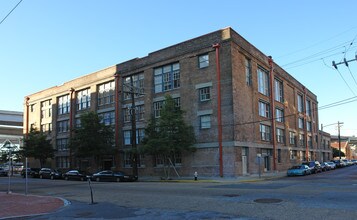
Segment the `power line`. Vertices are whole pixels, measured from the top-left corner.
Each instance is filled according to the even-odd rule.
[[[4,22],[9,15],[14,11],[23,0],[20,0],[8,14],[1,20],[0,25]]]

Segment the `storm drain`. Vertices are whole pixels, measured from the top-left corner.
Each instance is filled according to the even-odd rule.
[[[239,197],[241,195],[235,194],[227,194],[223,196],[227,197]]]
[[[259,203],[266,203],[264,204],[269,203],[279,203],[283,201],[281,199],[267,198],[261,198],[263,199],[258,199],[254,200],[254,202]]]

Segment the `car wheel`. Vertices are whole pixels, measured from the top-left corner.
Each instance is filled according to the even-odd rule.
[[[116,179],[117,182],[121,182],[121,180],[119,177],[117,178]]]
[[[53,180],[54,178],[53,174],[52,176],[51,174],[50,179]]]
[[[82,181],[84,181],[84,178],[82,177],[79,179]]]
[[[67,180],[68,182],[69,179],[67,175],[65,178],[65,180]]]
[[[97,176],[96,181],[99,182],[100,180],[99,176],[98,178]]]
[[[40,175],[40,179],[43,179],[43,177],[44,176]]]

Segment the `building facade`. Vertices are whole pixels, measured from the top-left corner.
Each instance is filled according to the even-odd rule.
[[[196,171],[202,176],[236,176],[253,174],[261,170],[265,172],[284,171],[291,166],[306,160],[320,160],[331,157],[331,151],[322,147],[318,127],[317,96],[275,63],[272,58],[265,55],[232,29],[228,27],[163,49],[150,53],[146,57],[133,59],[45,90],[25,97],[25,111],[24,132],[27,133],[31,127],[35,127],[47,133],[57,151],[55,161],[52,165],[58,168],[70,168],[70,152],[68,148],[68,141],[71,135],[70,129],[81,123],[78,120],[81,113],[90,110],[95,111],[103,117],[103,123],[115,127],[115,146],[118,150],[117,155],[108,155],[101,168],[131,170],[130,157],[126,150],[132,147],[132,127],[131,114],[135,105],[136,124],[136,140],[139,148],[148,120],[152,117],[159,117],[165,95],[170,94],[181,109],[185,111],[185,120],[194,127],[197,152],[178,155],[174,163],[179,174],[191,176]],[[139,175],[160,175],[163,163],[162,158],[140,155],[138,163]]]

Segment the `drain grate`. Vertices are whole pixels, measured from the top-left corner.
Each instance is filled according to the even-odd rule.
[[[258,199],[254,200],[254,202],[259,203],[279,203],[283,201],[281,199],[267,198],[261,198],[263,199]]]
[[[223,196],[227,197],[239,197],[241,195],[235,194],[227,194]]]

